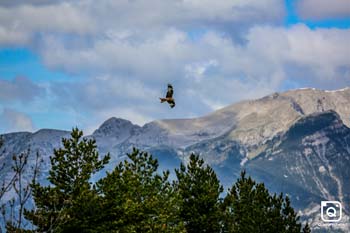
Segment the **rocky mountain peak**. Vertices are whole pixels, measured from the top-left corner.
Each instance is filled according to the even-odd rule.
[[[122,133],[122,131],[129,131],[133,128],[138,127],[138,126],[133,124],[131,121],[127,120],[121,118],[111,117],[102,124],[98,129],[93,132],[93,136],[111,136],[116,135],[120,133]]]

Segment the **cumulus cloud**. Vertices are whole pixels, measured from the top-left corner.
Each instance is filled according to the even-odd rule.
[[[0,123],[1,127],[0,130],[3,131],[7,132],[22,131],[33,131],[34,127],[32,120],[29,116],[23,113],[10,108],[4,108],[2,113],[0,115]]]
[[[186,117],[202,115],[239,100],[257,98],[280,89],[285,83],[329,89],[338,88],[348,85],[350,65],[350,49],[348,45],[350,38],[350,30],[326,29],[312,30],[303,25],[297,25],[290,28],[263,26],[252,27],[245,36],[246,44],[239,43],[226,36],[214,31],[207,31],[195,42],[183,31],[174,29],[164,30],[162,34],[151,35],[135,38],[132,33],[125,33],[120,36],[102,38],[90,47],[70,49],[65,49],[68,45],[56,38],[54,46],[48,43],[43,51],[45,61],[54,67],[64,67],[67,71],[79,73],[89,71],[90,77],[81,82],[63,83],[51,86],[58,100],[57,105],[80,109],[76,111],[87,112],[101,119],[109,114],[132,117],[136,122],[141,124],[147,119]],[[168,108],[158,103],[158,98],[166,93],[164,85],[169,82],[174,85],[177,107],[169,113]]]
[[[183,63],[193,59],[191,53],[196,57],[196,52],[191,52],[191,49],[195,49],[192,42],[186,41],[186,34],[178,30],[171,29],[144,37],[138,37],[138,35],[127,39],[105,38],[96,41],[91,47],[79,48],[73,48],[57,38],[51,38],[46,42],[41,53],[45,63],[54,68],[61,68],[71,72],[80,72],[84,71],[89,73],[116,72],[138,76],[146,77],[162,79],[170,73],[176,74],[181,68]]]
[[[39,36],[40,34],[51,33],[69,33],[82,34],[91,33],[95,27],[94,21],[92,21],[88,15],[84,13],[84,10],[79,8],[71,3],[62,2],[62,3],[47,5],[35,5],[23,4],[15,5],[12,7],[0,7],[0,44],[7,44],[20,45],[25,44],[30,45],[34,36]]]
[[[297,25],[288,29],[280,27],[262,26],[257,26],[250,29],[245,38],[246,44],[236,43],[228,37],[212,31],[208,31],[198,40],[193,42],[185,32],[178,30],[165,30],[160,37],[159,34],[140,39],[136,44],[132,38],[115,39],[105,38],[96,41],[91,47],[68,49],[64,41],[56,40],[52,43],[47,43],[42,52],[45,61],[52,67],[63,68],[71,72],[82,72],[87,71],[98,74],[102,72],[123,74],[125,80],[130,79],[142,80],[142,82],[164,82],[164,79],[175,80],[179,82],[193,84],[188,80],[196,81],[200,80],[205,81],[211,78],[216,81],[220,79],[228,80],[233,79],[246,82],[267,81],[276,88],[284,79],[289,78],[297,79],[302,78],[312,79],[316,85],[338,81],[343,82],[346,77],[343,71],[349,69],[349,49],[348,42],[350,38],[350,30],[326,29],[312,30],[302,25]],[[304,77],[290,77],[291,67],[303,67],[306,72]]]
[[[218,64],[219,63],[215,60],[208,60],[210,61],[195,63],[185,65],[185,72],[187,77],[189,78],[193,78],[196,82],[200,82],[204,77],[204,76],[211,68],[215,68]]]
[[[40,96],[44,94],[45,90],[44,88],[33,82],[27,78],[25,77],[20,76],[10,80],[0,80],[0,103],[9,103],[16,102],[27,103],[33,101],[35,98]]]
[[[182,1],[164,0],[157,0],[147,1],[143,0],[129,1],[125,0],[117,1],[107,0],[102,2],[97,6],[93,6],[92,11],[99,16],[104,15],[107,19],[113,19],[119,23],[114,23],[118,28],[127,26],[127,28],[144,27],[150,28],[154,27],[179,25],[177,26],[208,24],[212,23],[217,25],[219,23],[248,22],[255,23],[260,21],[265,22],[272,22],[280,20],[285,15],[283,2],[276,0],[235,0],[237,1],[225,0],[214,1],[208,0],[186,0]],[[111,24],[101,19],[106,24]]]
[[[12,41],[12,44],[33,44],[33,40],[50,35],[64,35],[68,33],[79,36],[88,34],[93,37],[97,37],[110,30],[122,31],[131,29],[145,33],[149,31],[156,31],[161,28],[176,27],[182,28],[205,27],[219,27],[223,29],[227,27],[229,31],[239,27],[261,23],[270,23],[281,22],[285,14],[283,3],[278,0],[244,0],[232,1],[228,0],[210,1],[184,0],[186,1],[158,0],[147,1],[143,0],[130,1],[126,0],[117,1],[102,0],[97,3],[91,0],[69,1],[55,1],[39,0],[23,1],[17,0],[10,3],[0,3],[0,44],[7,44]]]
[[[289,29],[269,27],[257,27],[251,30],[247,37],[249,41],[247,54],[254,52],[257,58],[270,66],[276,70],[281,69],[286,73],[288,78],[293,79],[299,79],[288,75],[291,67],[298,67],[303,68],[307,73],[299,78],[308,79],[312,80],[316,86],[323,87],[330,87],[329,84],[333,83],[333,87],[344,85],[349,77],[340,70],[350,68],[350,48],[347,44],[350,38],[350,30],[328,29],[322,29],[312,30],[303,25],[297,25]],[[257,72],[261,73],[259,69],[253,69]],[[254,64],[257,65],[257,60]]]
[[[350,16],[350,4],[348,0],[331,0],[333,1],[325,0],[301,0],[297,1],[297,10],[301,17],[305,19],[318,20],[334,18],[349,18]]]
[[[199,46],[187,33],[200,27],[204,32],[215,29],[225,34],[234,34],[242,29],[260,23],[275,24],[281,23],[285,13],[283,3],[278,0],[240,0],[236,1],[222,0],[217,2],[190,0],[181,1],[165,0],[144,1],[146,0],[126,1],[102,0],[97,3],[91,0],[66,1],[30,0],[0,1],[0,46],[8,46],[18,45],[31,48],[42,56],[43,62],[51,68],[86,76],[84,81],[63,83],[59,82],[50,85],[48,102],[55,101],[59,110],[63,108],[81,114],[94,114],[98,120],[110,114],[128,117],[141,124],[147,119],[168,117],[164,105],[159,105],[158,97],[164,95],[163,84],[172,81],[176,87],[177,100],[182,103],[172,117],[181,116],[186,111],[188,116],[208,111],[210,104],[201,104],[195,109],[190,108],[196,100],[186,100],[193,82],[201,83],[219,64],[212,58],[206,56],[205,48],[212,49],[203,42]],[[0,102],[4,105],[15,102],[27,103],[44,91],[23,77],[10,81],[2,80],[0,84]],[[37,110],[41,102],[45,104],[44,100],[35,104]],[[137,109],[137,114],[129,109]],[[212,103],[209,96],[207,103]]]

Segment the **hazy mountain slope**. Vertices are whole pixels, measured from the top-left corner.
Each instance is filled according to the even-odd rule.
[[[46,182],[45,178],[47,177],[50,167],[50,163],[49,158],[53,153],[53,149],[61,146],[61,141],[62,137],[70,137],[70,132],[66,131],[46,129],[42,129],[34,133],[24,132],[12,133],[1,135],[4,142],[4,144],[0,151],[0,165],[6,164],[0,174],[0,181],[6,181],[10,180],[13,176],[13,172],[11,167],[13,163],[12,157],[14,154],[18,155],[23,152],[30,150],[28,161],[28,165],[26,166],[26,170],[28,173],[24,174],[25,178],[24,182],[30,182],[32,178],[32,170],[31,170],[35,163],[36,159],[35,158],[37,151],[43,160],[41,164],[41,172],[38,177],[41,182]],[[14,196],[14,190],[5,196],[3,201],[6,201],[10,199]]]
[[[64,137],[69,137],[71,132],[59,130],[46,129],[42,129],[34,133],[22,132],[5,134],[1,136],[4,142],[2,149],[3,153],[0,156],[0,163],[11,164],[12,156],[14,154],[19,154],[30,149],[33,155],[37,152],[39,152],[45,160],[43,168],[44,170],[48,170],[48,156],[52,155],[53,149],[58,148],[61,144],[61,139]],[[11,170],[9,166],[6,166],[7,170]],[[33,160],[29,160],[29,163],[34,161]]]

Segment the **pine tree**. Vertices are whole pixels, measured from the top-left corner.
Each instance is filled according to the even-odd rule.
[[[83,138],[83,133],[77,129],[73,129],[70,139],[62,139],[63,148],[53,150],[54,154],[51,158],[51,169],[48,176],[49,186],[34,182],[32,188],[36,209],[25,211],[25,216],[36,228],[36,232],[183,232],[194,233],[208,232],[212,233],[219,232],[288,232],[292,233],[311,232],[308,224],[302,229],[297,215],[291,205],[289,198],[282,195],[271,195],[262,183],[257,183],[242,172],[241,176],[229,191],[223,201],[220,199],[223,189],[213,169],[209,166],[197,155],[191,154],[188,165],[181,164],[180,168],[175,170],[177,179],[171,183],[169,179],[169,171],[158,173],[158,161],[149,154],[135,149],[128,155],[128,159],[118,164],[114,170],[94,184],[91,183],[92,175],[99,171],[108,163],[110,156],[106,154],[100,161],[95,140]],[[19,229],[7,228],[12,231],[23,232]]]
[[[132,153],[128,155],[128,159],[118,165],[113,172],[107,174],[107,176],[98,182],[97,186],[104,199],[103,210],[103,214],[100,219],[101,223],[100,232],[183,232],[183,226],[178,218],[177,197],[172,186],[168,180],[169,172],[167,171],[161,175],[157,173],[158,163],[150,154],[134,149]]]
[[[94,225],[94,220],[98,214],[99,196],[90,181],[92,175],[101,170],[107,162],[108,163],[110,156],[106,155],[99,161],[99,154],[96,148],[96,140],[83,138],[83,132],[76,128],[71,131],[71,138],[68,139],[62,138],[63,148],[54,150],[54,155],[50,157],[51,163],[51,169],[49,172],[48,181],[52,184],[49,186],[43,186],[39,183],[33,183],[33,193],[36,209],[25,212],[25,216],[29,220],[37,227],[37,231],[42,232],[91,232]]]
[[[220,194],[223,190],[215,173],[209,166],[205,166],[203,160],[197,155],[191,154],[189,163],[186,167],[183,163],[178,171],[177,169],[176,172],[177,178],[176,187],[180,197],[180,216],[185,223],[186,231],[190,233],[194,232],[198,233],[203,232],[220,232],[220,222],[221,218],[220,205],[220,200],[219,198]]]
[[[243,171],[240,178],[232,187],[228,194],[225,198],[223,204],[223,209],[225,213],[224,222],[224,232],[236,232],[240,233],[251,232],[259,232],[270,233],[278,232],[301,233],[301,224],[299,223],[299,219],[294,210],[290,205],[290,200],[287,195],[284,199],[283,194],[271,196],[263,183],[257,183],[249,177],[247,179],[245,172]]]

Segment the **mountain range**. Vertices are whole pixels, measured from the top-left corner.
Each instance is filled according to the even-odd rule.
[[[215,169],[226,190],[236,180],[243,169],[257,181],[264,182],[270,191],[288,195],[304,221],[308,221],[314,230],[321,232],[350,232],[350,92],[350,88],[332,91],[328,91],[306,88],[271,94],[259,99],[238,102],[199,118],[155,120],[142,126],[138,126],[127,120],[113,117],[107,120],[87,138],[96,138],[100,154],[111,152],[111,161],[107,169],[111,169],[134,147],[151,152],[159,161],[162,169],[174,169],[182,162],[186,163],[191,152],[198,154]],[[38,151],[43,159],[42,173],[46,175],[50,167],[49,158],[54,148],[60,147],[62,137],[69,137],[70,131],[42,129],[34,133],[28,132],[17,132],[2,135],[5,153],[0,156],[0,163],[11,164],[12,153],[17,154],[29,148],[34,152]],[[320,201],[340,201],[343,205],[343,218],[338,224],[325,224],[320,219]],[[6,166],[0,178],[5,180],[9,175],[11,166]]]

